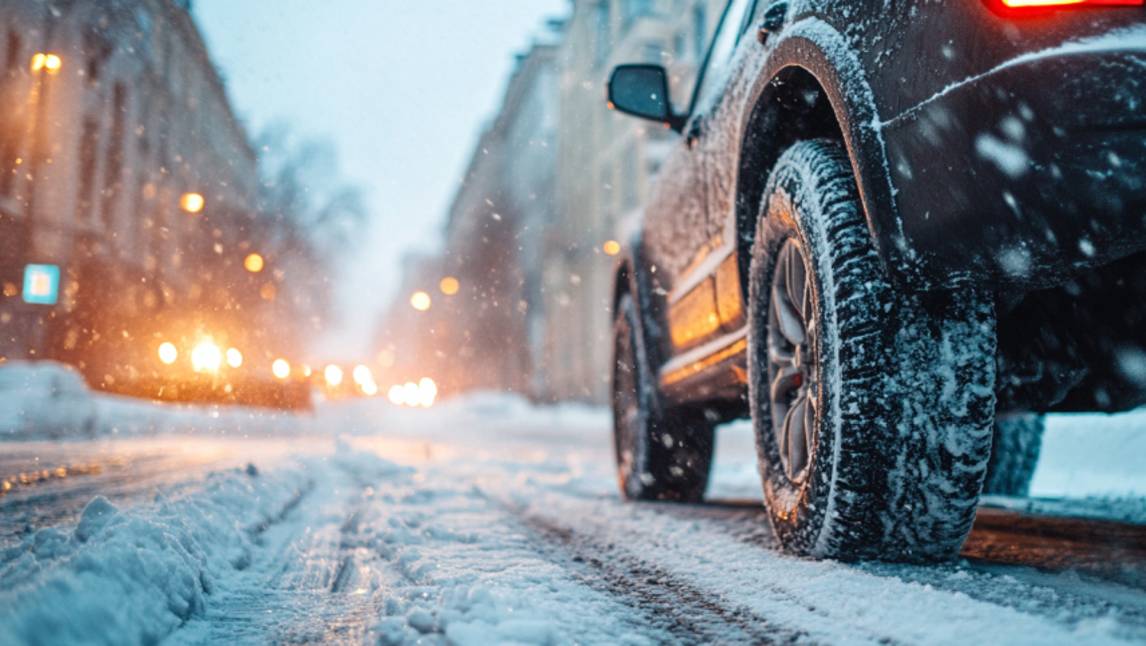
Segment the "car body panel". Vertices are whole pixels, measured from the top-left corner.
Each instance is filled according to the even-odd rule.
[[[813,79],[849,153],[873,242],[891,277],[907,290],[938,290],[977,282],[1001,290],[1026,290],[1064,284],[1080,269],[1099,266],[1146,248],[1146,118],[1146,7],[1092,8],[1013,17],[1000,15],[984,2],[937,3],[915,0],[889,7],[881,0],[842,3],[820,0],[790,1],[785,26],[761,39],[753,38],[761,16],[776,3],[760,0],[723,77],[718,100],[695,105],[685,132],[663,165],[642,222],[641,259],[632,261],[633,274],[655,274],[659,288],[642,296],[650,328],[649,343],[656,346],[662,388],[676,401],[743,396],[745,276],[765,176],[787,144],[759,134],[771,102],[790,73]],[[1092,173],[1113,164],[1123,172]]]

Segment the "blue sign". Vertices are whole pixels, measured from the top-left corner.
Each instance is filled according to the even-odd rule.
[[[23,299],[26,303],[42,305],[54,305],[58,302],[60,275],[60,270],[57,265],[43,264],[28,264],[25,269],[23,287]]]

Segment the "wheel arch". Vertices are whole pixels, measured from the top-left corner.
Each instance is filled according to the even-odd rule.
[[[739,263],[744,291],[747,295],[748,266],[761,203],[771,169],[785,150],[798,141],[814,138],[829,138],[842,142],[848,152],[867,225],[881,261],[898,280],[910,253],[899,232],[885,147],[879,129],[878,111],[873,93],[855,53],[848,46],[842,34],[818,18],[801,20],[785,30],[768,54],[749,95],[743,126],[737,175],[735,213]]]

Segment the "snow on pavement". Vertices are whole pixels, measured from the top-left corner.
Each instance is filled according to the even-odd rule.
[[[931,567],[815,562],[778,554],[758,508],[732,499],[758,498],[749,431],[742,423],[721,431],[713,496],[730,502],[707,506],[623,505],[616,497],[605,412],[576,406],[538,409],[512,398],[485,396],[445,404],[431,411],[394,410],[372,402],[342,404],[321,410],[314,426],[340,437],[288,441],[272,435],[244,440],[252,465],[218,470],[191,485],[159,484],[150,497],[116,505],[95,497],[78,523],[42,528],[0,554],[0,643],[171,642],[511,643],[874,642],[1134,643],[1146,640],[1146,595],[1139,589],[1076,575],[961,562]],[[1135,457],[1144,455],[1144,415],[1130,415],[1098,437],[1120,448],[1125,462],[1112,464],[1100,441],[1078,439],[1091,420],[1055,420],[1034,485],[1043,493],[1133,499],[1146,495]],[[293,445],[299,456],[260,460],[261,455]],[[1088,455],[1108,462],[1087,476]]]

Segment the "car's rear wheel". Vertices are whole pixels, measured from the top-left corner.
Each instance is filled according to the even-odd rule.
[[[1027,496],[1040,453],[1045,426],[1045,416],[1037,414],[1021,414],[998,418],[995,425],[991,456],[983,489],[984,494],[1021,497]]]
[[[768,182],[752,258],[750,289],[749,372],[751,409],[769,519],[781,544],[791,551],[822,557],[927,561],[955,556],[971,527],[990,452],[994,398],[994,321],[992,300],[969,289],[923,297],[892,287],[873,246],[861,208],[847,154],[838,143],[818,140],[796,144],[781,156]]]
[[[648,368],[637,333],[636,311],[631,297],[625,294],[618,304],[614,328],[614,363],[612,379],[612,401],[614,424],[614,444],[620,489],[626,498],[636,500],[700,501],[707,484],[712,458],[714,425],[701,410],[681,408],[663,411],[656,405],[655,383]]]

